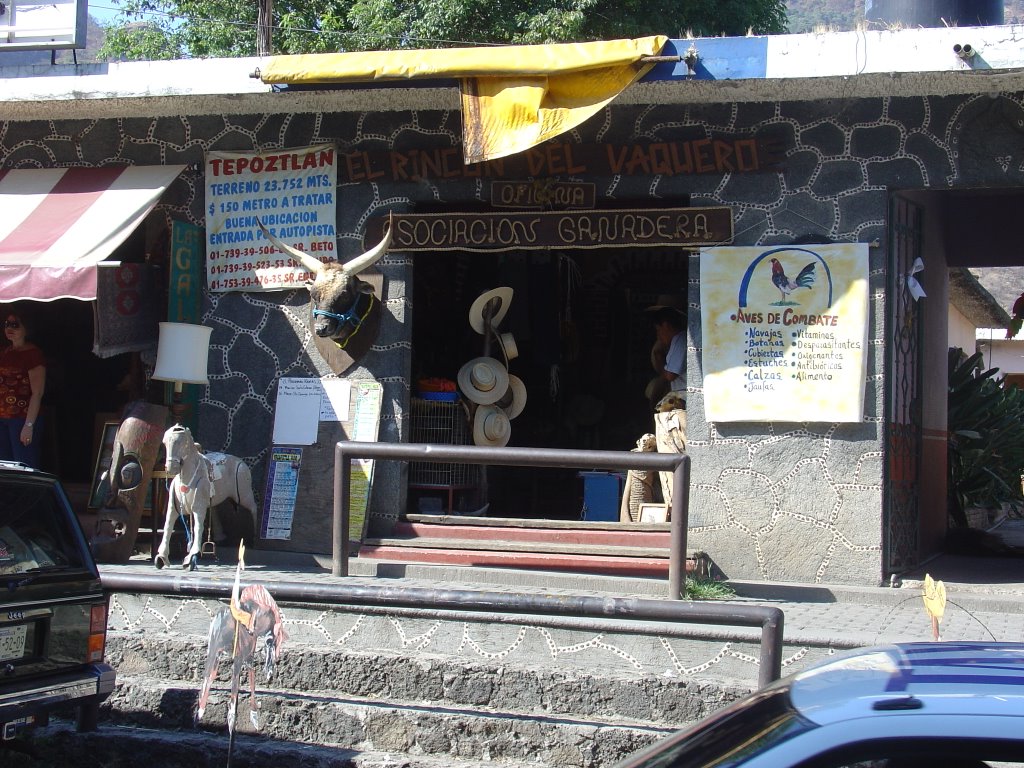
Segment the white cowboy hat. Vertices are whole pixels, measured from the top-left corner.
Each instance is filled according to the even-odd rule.
[[[511,332],[504,332],[496,335],[499,345],[502,351],[507,365],[509,361],[515,359],[519,356],[517,345],[514,336]]]
[[[509,418],[501,408],[493,405],[482,405],[477,408],[474,418],[473,439],[477,446],[503,447],[508,444],[511,433]]]
[[[513,292],[512,287],[499,287],[481,294],[473,303],[469,312],[469,324],[479,334],[484,334],[484,310],[489,301],[493,299],[498,299],[497,305],[491,318],[491,327],[496,328],[505,316],[512,300]]]
[[[503,365],[498,361],[489,357],[478,357],[467,362],[460,370],[457,377],[460,391],[472,402],[484,405],[495,403],[505,394],[509,386],[509,375]]]
[[[514,419],[524,410],[527,399],[527,391],[524,383],[518,376],[509,374],[509,387],[506,393],[497,403],[506,413],[510,420]]]

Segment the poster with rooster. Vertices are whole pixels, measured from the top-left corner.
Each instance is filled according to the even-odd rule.
[[[863,418],[868,332],[868,247],[865,243],[779,246],[723,247],[701,249],[700,278],[705,413],[708,421],[795,422],[860,422]]]

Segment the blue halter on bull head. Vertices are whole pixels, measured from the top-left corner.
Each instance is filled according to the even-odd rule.
[[[344,349],[360,331],[366,319],[379,301],[372,285],[358,277],[359,273],[369,268],[385,254],[392,240],[391,219],[383,239],[377,246],[345,263],[331,262],[324,263],[315,257],[285,243],[276,237],[258,220],[259,225],[265,236],[273,245],[293,258],[313,275],[313,280],[306,284],[313,306],[313,330],[318,337],[333,340],[338,347]]]

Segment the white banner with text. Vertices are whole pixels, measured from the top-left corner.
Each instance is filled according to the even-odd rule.
[[[280,290],[303,287],[311,274],[268,241],[259,226],[260,222],[280,240],[325,262],[336,260],[336,150],[331,144],[312,147],[257,153],[210,152],[206,157],[205,173],[207,286],[211,292]]]

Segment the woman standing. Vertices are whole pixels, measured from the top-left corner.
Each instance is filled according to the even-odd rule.
[[[4,337],[8,343],[0,348],[0,460],[16,460],[38,469],[41,447],[40,442],[35,436],[42,433],[38,425],[46,373],[44,356],[41,349],[28,340],[29,331],[24,314],[13,310],[8,310],[4,315]]]

